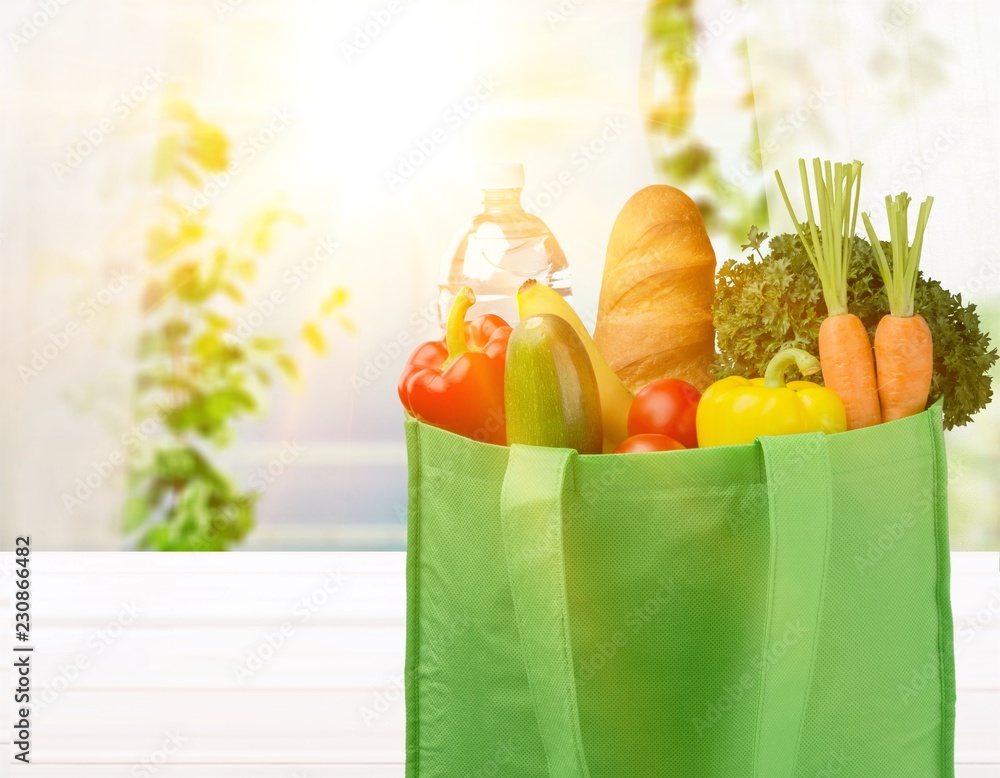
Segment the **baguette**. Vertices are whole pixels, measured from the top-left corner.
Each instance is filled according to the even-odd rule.
[[[634,393],[652,381],[669,377],[683,379],[703,391],[713,380],[710,369],[715,353],[715,335],[712,313],[715,284],[716,257],[697,206],[686,194],[671,186],[657,185],[644,188],[629,199],[615,222],[608,246],[594,339],[598,349],[628,388]]]

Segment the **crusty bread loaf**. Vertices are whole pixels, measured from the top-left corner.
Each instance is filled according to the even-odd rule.
[[[712,312],[716,257],[697,206],[687,195],[672,186],[658,185],[644,188],[629,199],[614,224],[607,251],[595,335],[596,346],[622,380],[634,393],[652,381],[668,377],[684,379],[703,391],[712,381],[710,367],[715,353]]]

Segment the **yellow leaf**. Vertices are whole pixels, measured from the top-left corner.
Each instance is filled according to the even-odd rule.
[[[257,279],[257,265],[252,259],[245,258],[236,261],[234,264],[235,271],[245,280],[252,283]]]
[[[180,230],[175,234],[163,227],[153,227],[148,234],[148,249],[149,261],[153,264],[157,264],[169,258],[185,246],[198,241],[204,236],[204,227],[199,223],[186,220],[181,224]]]
[[[200,188],[202,184],[202,180],[194,170],[189,166],[181,162],[177,164],[177,171],[192,187],[196,189]]]
[[[264,210],[257,218],[257,222],[253,230],[252,239],[255,250],[259,253],[266,253],[272,249],[275,228],[282,223],[286,223],[302,227],[306,222],[301,215],[287,208],[277,205],[273,205]]]
[[[357,334],[357,325],[351,318],[342,315],[337,318],[338,323],[344,331],[351,335]]]
[[[333,289],[330,295],[323,302],[321,306],[321,311],[323,315],[328,315],[336,309],[345,305],[349,300],[350,296],[348,290],[342,287],[338,287]]]
[[[170,171],[176,164],[179,139],[176,133],[172,133],[163,137],[159,142],[156,149],[153,169],[153,182],[159,184],[166,180]]]
[[[263,254],[269,251],[271,244],[271,233],[268,224],[255,231],[254,238],[254,247],[257,252]]]
[[[181,296],[185,298],[192,298],[197,296],[200,288],[200,274],[196,263],[192,262],[185,262],[175,268],[171,274],[170,282],[174,290]]]
[[[283,343],[281,339],[273,336],[256,336],[250,339],[251,346],[257,349],[269,351],[276,351],[282,347]]]
[[[197,337],[192,345],[192,351],[202,359],[209,360],[215,357],[223,347],[223,343],[218,334],[210,331],[203,333]]]
[[[215,172],[225,170],[229,164],[229,140],[223,131],[217,126],[198,119],[186,148],[187,153],[206,170]]]
[[[170,244],[170,233],[162,227],[154,227],[149,230],[147,237],[147,251],[151,262],[156,263],[162,260],[166,254],[166,249]]]
[[[182,223],[179,235],[180,240],[186,243],[194,242],[204,236],[205,230],[202,224],[189,220],[186,220]]]
[[[297,390],[301,390],[302,386],[301,377],[296,363],[292,357],[287,354],[281,353],[275,356],[275,362],[279,369],[281,369],[292,382],[293,387]]]
[[[217,278],[223,273],[228,261],[228,252],[224,245],[216,248],[213,254],[211,272],[213,278]]]
[[[226,331],[230,329],[232,325],[232,320],[226,317],[209,310],[204,310],[202,313],[203,317],[208,325],[214,329]]]
[[[167,294],[167,290],[164,285],[156,281],[150,281],[143,291],[141,306],[143,312],[148,312],[154,309],[160,304]]]
[[[326,340],[321,330],[314,322],[310,321],[305,324],[302,329],[302,336],[313,351],[320,355],[325,355],[328,349]]]
[[[238,303],[244,303],[246,298],[242,290],[233,283],[227,281],[220,284],[220,288],[229,298]]]
[[[193,108],[188,102],[177,96],[176,90],[172,89],[164,105],[164,113],[167,119],[187,123],[192,123],[198,121],[198,117]]]

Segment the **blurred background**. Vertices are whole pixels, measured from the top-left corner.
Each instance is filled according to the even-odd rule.
[[[617,212],[634,191],[653,182],[675,183],[700,200],[720,262],[735,256],[751,223],[777,234],[792,227],[773,182],[774,168],[791,171],[799,156],[865,160],[862,207],[874,210],[889,191],[937,199],[925,243],[923,271],[977,306],[985,328],[1000,336],[1000,148],[997,135],[1000,7],[989,0],[880,0],[791,3],[774,0],[512,0],[492,4],[439,0],[144,0],[4,0],[0,5],[0,394],[2,549],[27,532],[42,549],[397,549],[405,544],[405,453],[395,381],[413,344],[437,336],[437,276],[457,231],[479,210],[478,167],[488,158],[525,163],[524,203],[550,226],[570,261],[575,306],[593,322],[608,234]],[[1000,404],[994,402],[968,427],[948,432],[953,544],[960,551],[1000,546]]]

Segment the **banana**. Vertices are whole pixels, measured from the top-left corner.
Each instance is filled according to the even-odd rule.
[[[609,453],[628,436],[627,424],[628,414],[633,398],[632,394],[617,376],[597,349],[592,338],[578,315],[562,296],[547,286],[531,278],[521,286],[517,294],[518,313],[522,321],[533,316],[544,314],[555,314],[569,323],[583,342],[590,358],[598,384],[604,435],[604,450]]]

